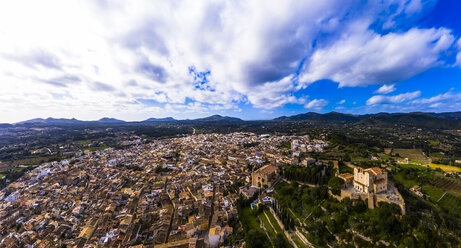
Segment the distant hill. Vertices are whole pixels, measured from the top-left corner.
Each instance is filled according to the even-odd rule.
[[[105,118],[102,118],[96,122],[103,123],[125,123],[125,121],[113,118],[103,117]]]
[[[287,117],[285,116],[273,119],[273,121],[308,121],[320,124],[324,123],[333,124],[356,123],[358,125],[369,125],[386,127],[390,127],[396,124],[407,125],[418,127],[452,129],[461,129],[461,112],[433,113],[423,112],[401,113],[380,113],[374,114],[356,115],[332,112],[321,114],[310,112]]]
[[[412,126],[422,128],[452,129],[461,129],[461,120],[436,117],[440,115],[433,115],[425,113],[397,113],[384,116],[383,115],[377,116],[373,116],[373,115],[368,118],[364,119],[356,124],[361,125],[369,126],[370,125],[384,127],[391,127],[397,125],[395,124]]]
[[[84,122],[74,118],[70,119],[62,118],[52,118],[50,117],[46,119],[41,118],[37,118],[21,122],[17,123],[20,124],[32,124],[36,123],[51,124],[49,125],[56,124],[78,124]]]
[[[295,121],[308,120],[316,117],[322,114],[320,114],[313,112],[309,112],[305,113],[291,116],[282,116],[274,119],[272,120],[281,121]]]
[[[150,118],[143,121],[140,122],[164,122],[173,121],[177,121],[177,120],[171,117],[168,117],[164,118]]]
[[[284,116],[277,118],[276,118],[272,120],[279,121],[304,121],[308,120],[322,122],[336,122],[340,123],[349,122],[355,122],[367,117],[364,116],[348,114],[341,113],[335,112],[330,112],[325,114],[321,114],[313,112],[306,112],[308,113],[300,114],[296,115],[287,117],[288,116]]]
[[[447,112],[443,113],[423,112],[399,113],[382,113],[358,115],[348,114],[335,112],[331,112],[323,114],[311,112],[290,116],[281,116],[270,121],[272,122],[307,122],[320,125],[325,124],[329,124],[333,125],[338,124],[371,125],[381,127],[390,127],[397,124],[418,127],[449,129],[461,129],[461,111],[459,112]],[[39,118],[29,120],[17,123],[16,124],[62,125],[63,124],[112,124],[135,123],[154,123],[173,122],[177,123],[206,122],[231,122],[233,123],[244,122],[241,118],[217,115],[212,116],[190,120],[177,120],[171,117],[159,118],[150,118],[140,122],[127,122],[113,118],[105,117],[97,121],[82,121],[74,118],[70,119],[60,118],[49,118],[45,119]]]
[[[192,121],[199,121],[216,122],[243,122],[243,120],[239,118],[226,116],[217,115],[213,115],[208,117],[195,119]]]
[[[459,112],[453,112],[437,113],[428,113],[439,118],[448,119],[450,119],[461,120],[461,111]]]

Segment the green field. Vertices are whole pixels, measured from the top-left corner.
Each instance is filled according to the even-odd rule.
[[[397,164],[401,167],[404,168],[408,168],[420,170],[425,170],[426,168],[420,165],[412,164]]]
[[[428,184],[426,184],[422,186],[422,190],[424,194],[426,194],[430,196],[431,201],[435,203],[436,201],[440,199],[440,198],[445,192],[442,190],[438,188]]]
[[[241,210],[241,214],[242,216],[241,221],[247,224],[249,228],[249,230],[256,230],[263,233],[265,232],[260,228],[260,225],[257,219],[255,214],[254,214],[252,209],[250,207],[246,207]]]
[[[461,196],[461,182],[457,181],[457,180],[441,177],[437,177],[431,180],[431,184],[432,184],[438,188],[458,195]]]
[[[394,175],[394,179],[403,184],[408,189],[416,185],[420,185],[419,184],[417,181],[410,179],[405,179],[401,173]]]
[[[397,153],[400,157],[405,158],[421,160],[425,160],[426,158],[419,149],[394,149],[392,153],[394,154],[392,155],[397,155]]]
[[[276,233],[281,233],[283,232],[281,228],[275,218],[270,211],[271,210],[265,210],[266,213],[269,218],[269,219],[273,225],[276,230],[274,230],[278,232]]]
[[[99,151],[104,150],[108,148],[108,146],[95,146],[97,147],[92,147],[84,148],[84,150],[88,150],[92,152],[93,151]]]
[[[29,158],[18,160],[16,160],[12,162],[12,166],[25,165],[37,165],[41,163],[55,161],[59,159],[59,157],[55,155],[50,155],[52,156],[44,156]]]
[[[438,203],[440,206],[449,212],[453,213],[454,215],[461,216],[461,198],[454,195],[450,193],[447,193]]]
[[[276,236],[277,234],[277,232],[273,229],[268,220],[265,216],[264,213],[260,213],[262,214],[259,214],[259,217],[263,223],[263,225],[264,225],[266,229],[269,233],[271,237],[272,238]]]
[[[307,248],[308,246],[304,244],[296,234],[293,234],[291,235],[294,242],[297,246],[301,248],[305,248],[305,247]]]
[[[441,158],[445,157],[445,155],[440,153],[429,153],[429,156],[432,157]]]
[[[385,153],[378,153],[379,158],[385,160],[387,160],[391,158],[391,156]]]
[[[280,234],[284,237],[286,243],[288,244],[289,242],[284,233],[282,229],[279,225],[275,218],[272,214],[269,209],[266,209],[266,210],[258,215],[266,229],[271,237],[273,241],[279,233]],[[269,218],[266,218],[266,214],[267,216]]]

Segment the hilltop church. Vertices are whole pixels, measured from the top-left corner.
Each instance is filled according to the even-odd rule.
[[[355,166],[354,171],[354,178],[353,185],[355,190],[365,193],[376,193],[376,194],[387,191],[387,186],[388,182],[387,173],[382,171],[382,169],[375,167],[364,169]]]

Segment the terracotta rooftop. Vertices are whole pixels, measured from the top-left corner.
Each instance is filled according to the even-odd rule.
[[[350,179],[354,178],[354,175],[350,173],[341,173],[343,174],[339,174],[338,177],[341,178],[346,179]]]
[[[265,174],[270,174],[274,172],[279,168],[273,165],[266,165],[260,168],[255,172],[257,172]]]
[[[380,168],[376,167],[371,167],[373,168],[369,168],[364,171],[367,172],[371,173],[375,176],[379,174],[383,174],[383,172]]]

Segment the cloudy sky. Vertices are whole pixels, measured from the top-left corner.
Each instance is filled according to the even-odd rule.
[[[151,117],[195,118],[216,114],[235,116],[245,119],[266,119],[311,111],[357,113],[427,111],[461,111],[461,21],[457,15],[461,12],[461,3],[457,0],[390,0],[374,1],[340,0],[298,0],[160,1],[104,1],[86,0],[68,1],[56,0],[28,1],[16,0],[0,2],[0,122],[14,122],[38,117],[75,118],[86,120],[94,120],[106,116],[128,120],[141,120]]]

